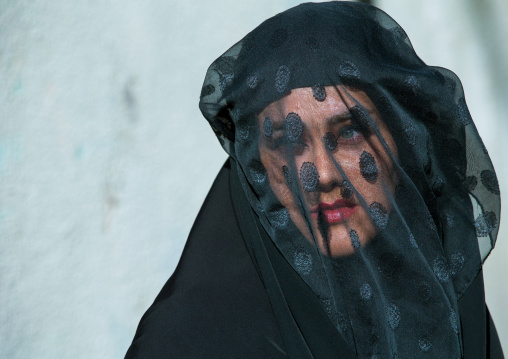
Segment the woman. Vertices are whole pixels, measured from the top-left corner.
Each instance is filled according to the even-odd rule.
[[[127,357],[171,357],[410,358],[426,357],[451,358],[502,358],[499,341],[485,306],[481,266],[496,240],[500,207],[499,189],[492,165],[470,117],[459,80],[448,70],[426,66],[415,54],[403,30],[381,10],[359,3],[333,2],[299,5],[264,22],[209,66],[199,105],[230,157],[211,190],[190,235],[177,270],[143,318]]]

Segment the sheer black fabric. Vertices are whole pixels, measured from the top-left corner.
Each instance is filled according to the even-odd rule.
[[[245,357],[258,358],[282,358],[286,356],[267,293],[244,244],[232,204],[229,181],[229,165],[221,170],[208,195],[193,226],[180,261],[174,273],[141,320],[133,342],[125,358],[241,358]]]
[[[193,227],[178,267],[141,320],[135,337],[126,355],[126,359],[143,358],[347,358],[353,355],[341,338],[313,292],[278,251],[262,228],[243,193],[236,170],[232,170],[228,161],[220,172],[206,199]],[[499,341],[493,323],[485,308],[482,276],[481,271],[459,301],[460,320],[463,335],[464,359],[503,358]],[[262,262],[268,259],[271,265],[262,268]]]
[[[251,244],[254,249],[266,237],[282,257],[266,255],[255,257],[255,262],[277,318],[291,307],[287,294],[273,300],[269,290],[275,279],[279,286],[289,274],[267,276],[277,259],[283,258],[311,292],[332,325],[326,332],[359,358],[431,357],[458,358],[466,355],[459,301],[481,271],[481,265],[493,247],[497,234],[500,209],[499,188],[493,167],[468,111],[460,82],[450,70],[428,66],[415,54],[405,33],[391,18],[377,8],[361,3],[332,2],[315,4],[303,4],[267,20],[213,63],[207,73],[201,96],[200,108],[231,158],[242,189],[261,226],[259,236]]]

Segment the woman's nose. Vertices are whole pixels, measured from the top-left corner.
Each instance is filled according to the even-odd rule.
[[[324,144],[321,144],[316,150],[314,156],[314,161],[319,178],[318,181],[318,190],[322,192],[328,192],[332,190],[339,185],[344,179],[338,167],[340,165],[335,160],[332,154],[325,148]]]

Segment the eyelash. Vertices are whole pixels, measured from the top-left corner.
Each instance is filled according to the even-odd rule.
[[[338,141],[340,141],[341,136],[342,137],[345,142],[348,143],[355,143],[359,142],[360,138],[358,137],[363,136],[363,134],[359,126],[355,125],[347,125],[343,127],[342,127],[339,132],[337,136]],[[349,131],[347,130],[353,130],[355,133],[349,138],[345,138],[340,135],[342,135],[345,131]]]

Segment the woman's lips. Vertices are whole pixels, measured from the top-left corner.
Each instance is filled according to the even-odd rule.
[[[323,218],[327,223],[332,224],[339,223],[344,221],[348,218],[357,210],[358,206],[354,203],[350,201],[342,199],[338,199],[332,203],[328,203],[322,202],[317,206],[313,207],[311,210],[311,215],[314,219],[318,219],[319,213],[322,213]]]

